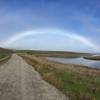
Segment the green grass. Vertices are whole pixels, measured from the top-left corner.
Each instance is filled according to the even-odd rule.
[[[5,57],[9,55],[5,54],[0,54],[0,59],[4,58]]]
[[[56,69],[57,70],[53,70],[48,67],[45,67],[41,70],[37,70],[41,73],[42,77],[45,73],[53,73],[53,74],[56,79],[56,80],[60,80],[61,81],[59,86],[59,82],[58,85],[56,87],[60,89],[64,93],[70,97],[73,99],[71,100],[99,100],[100,98],[100,93],[99,95],[100,91],[100,79],[98,79],[91,77],[86,77],[80,76],[75,73],[73,73],[65,71],[63,72]],[[55,82],[51,82],[53,81],[51,80],[46,79],[46,81],[50,82],[51,84]]]
[[[91,77],[86,77],[80,76],[74,73],[70,73],[65,71],[66,72],[56,72],[56,77],[57,77],[62,81],[62,85],[63,84],[61,89],[64,93],[69,94],[69,95],[72,99],[73,100],[99,100],[100,98],[100,94],[99,96],[100,90],[100,79],[98,79]]]
[[[62,91],[67,95],[69,95],[72,99],[73,100],[99,100],[100,98],[100,93],[99,95],[100,91],[100,79],[98,79],[91,77],[86,77],[80,76],[75,73],[67,72],[68,71],[63,71],[63,72],[56,69],[57,70],[52,69],[45,65],[44,64],[44,68],[41,69],[43,70],[38,70],[41,74],[42,76],[46,74],[47,73],[53,73],[53,74],[56,79],[56,80],[60,80],[61,81],[60,86],[59,84],[59,82],[57,86],[55,87],[57,87]],[[51,80],[45,79],[52,84],[53,83],[55,83],[51,81],[53,80]],[[59,85],[59,88],[58,86]]]
[[[5,48],[0,48],[0,59],[1,59],[10,55],[11,55],[12,51],[13,50],[3,49]]]

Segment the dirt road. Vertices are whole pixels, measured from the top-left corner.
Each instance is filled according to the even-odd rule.
[[[54,87],[46,82],[42,80],[42,79],[38,72],[35,71],[33,67],[29,65],[20,57],[15,54],[13,54],[10,60],[6,63],[2,65],[0,65],[0,100],[70,100],[66,97]]]

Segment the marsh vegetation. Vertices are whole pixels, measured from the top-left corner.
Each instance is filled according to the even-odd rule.
[[[39,72],[44,80],[48,81],[49,83],[54,85],[54,86],[60,90],[65,94],[67,95],[65,96],[69,96],[72,100],[99,100],[100,98],[100,94],[99,96],[100,90],[100,70],[89,68],[87,66],[81,65],[67,64],[63,64],[52,61],[51,61],[47,59],[43,56],[37,56],[36,58],[36,54],[34,57],[34,54],[28,54],[30,53],[26,54],[25,52],[25,54],[21,54],[21,56]]]

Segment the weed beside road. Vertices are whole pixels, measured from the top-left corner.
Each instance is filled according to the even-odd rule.
[[[40,73],[44,80],[45,80],[52,84],[57,88],[62,91],[62,92],[68,96],[73,100],[99,100],[100,98],[100,94],[99,96],[100,90],[100,70],[93,69],[85,67],[86,66],[71,65],[55,63],[53,61],[53,63],[41,58],[32,56],[30,55],[23,55],[22,57],[30,64],[35,67],[36,70]]]
[[[12,50],[4,49],[5,48],[0,48],[0,64],[5,62],[8,61],[11,56],[12,52]]]
[[[0,54],[0,59],[4,58],[5,57],[9,55],[5,54]]]

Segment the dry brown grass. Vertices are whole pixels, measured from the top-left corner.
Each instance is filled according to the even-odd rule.
[[[24,59],[30,64],[36,67],[34,68],[39,72],[41,72],[42,76],[42,78],[55,86],[55,87],[60,88],[61,88],[61,82],[58,78],[57,80],[57,76],[56,78],[54,74],[56,73],[50,72],[45,71],[49,69],[50,70],[52,70],[52,67],[48,66],[50,67],[46,66],[45,65],[42,61],[43,60],[36,58],[38,57],[33,56],[35,57],[27,56],[29,57],[25,56],[24,55]],[[34,58],[34,62],[33,64],[33,60]],[[41,64],[42,63],[44,64]]]
[[[88,77],[89,76],[96,77],[100,77],[100,70],[95,69],[91,68],[89,68],[86,66],[79,65],[69,64],[63,64],[56,62],[51,61],[47,59],[44,57],[34,57],[36,56],[25,54],[27,55],[22,55],[20,56],[24,56],[25,59],[30,63],[31,63],[31,65],[35,64],[35,65],[38,71],[39,68],[40,70],[42,66],[43,67],[46,65],[50,66],[48,67],[52,69],[53,68],[58,70],[65,71],[65,70],[73,73],[73,72],[82,76],[82,75]],[[33,62],[34,60],[34,63]]]
[[[21,55],[29,64],[33,65],[38,72],[42,75],[43,79],[47,81],[52,84],[63,92],[68,96],[69,95],[72,99],[73,100],[99,100],[100,86],[100,70],[98,70],[86,67],[87,66],[82,66],[70,64],[62,64],[50,61],[45,58],[37,57],[30,55]]]
[[[50,72],[51,73],[44,73],[43,75],[43,79],[50,82],[52,84],[56,87],[59,88],[61,88],[61,83],[62,85],[61,81],[62,80],[60,80],[56,77],[55,77],[54,73]]]

